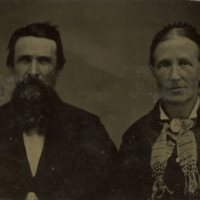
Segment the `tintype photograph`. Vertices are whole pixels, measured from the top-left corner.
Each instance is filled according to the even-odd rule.
[[[200,200],[200,99],[199,95],[200,77],[200,1],[177,0],[18,0],[0,0],[0,27],[0,170],[0,200]]]

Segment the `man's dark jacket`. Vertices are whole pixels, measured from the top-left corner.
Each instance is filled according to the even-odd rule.
[[[112,176],[115,172],[116,149],[104,128],[97,117],[85,111],[62,102],[58,99],[56,106],[56,111],[48,125],[48,129],[43,150],[35,178],[32,177],[29,166],[23,141],[22,133],[22,129],[19,125],[17,118],[18,113],[15,113],[11,103],[4,105],[0,110],[0,199],[24,199],[28,192],[35,192],[40,200],[47,199],[86,200],[93,199],[104,199],[109,193],[112,188]]]
[[[152,146],[155,142],[157,138],[160,134],[163,124],[160,120],[160,115],[158,103],[157,103],[154,108],[151,112],[144,116],[136,122],[125,132],[120,150],[121,178],[121,189],[122,187],[121,199],[126,200],[148,200],[151,195],[153,180],[151,172],[151,168],[150,163]],[[167,194],[160,200],[184,200],[184,182],[185,184],[184,176],[181,169],[179,165],[176,161],[177,155],[175,149],[173,153],[169,159],[165,173],[165,182],[168,188],[174,192],[173,196]],[[196,138],[198,155],[200,156],[200,108],[197,114],[198,115],[197,122],[193,130]],[[200,164],[198,161],[198,168],[200,171]]]

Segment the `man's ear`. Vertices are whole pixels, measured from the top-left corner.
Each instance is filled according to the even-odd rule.
[[[15,67],[13,66],[9,66],[9,69],[11,73],[16,73]]]
[[[11,78],[13,83],[16,84],[20,81],[21,81],[21,77],[16,73],[16,70],[14,66],[10,66],[12,67],[9,67],[9,75]]]
[[[54,73],[56,79],[57,79],[59,75],[62,70],[62,69],[57,70],[57,68]]]
[[[51,75],[50,73],[48,78],[50,79],[48,79],[50,82],[50,86],[55,87],[59,74],[61,70],[57,70],[57,69],[53,71],[52,70]]]
[[[17,75],[16,76],[16,71],[14,67],[10,66],[9,67],[9,71],[11,75],[16,77]]]

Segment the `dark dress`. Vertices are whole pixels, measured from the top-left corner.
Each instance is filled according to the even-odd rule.
[[[120,148],[120,160],[121,176],[120,181],[121,195],[121,199],[144,200],[148,200],[151,196],[153,181],[150,163],[152,146],[156,140],[159,135],[162,128],[162,123],[160,120],[160,116],[158,103],[157,102],[152,111],[140,119],[131,126],[124,134],[122,144]],[[168,188],[174,192],[173,196],[166,194],[162,199],[169,200],[184,200],[183,192],[184,194],[184,175],[179,165],[176,161],[177,154],[175,149],[168,161],[167,166],[165,172],[165,182]],[[198,117],[197,122],[193,130],[196,138],[198,155],[200,155],[200,110],[198,110]],[[198,161],[198,168],[200,171],[200,165]]]

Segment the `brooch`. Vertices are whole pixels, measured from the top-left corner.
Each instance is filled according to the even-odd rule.
[[[173,133],[178,133],[180,131],[182,123],[180,119],[175,118],[171,120],[170,123],[170,128]]]

